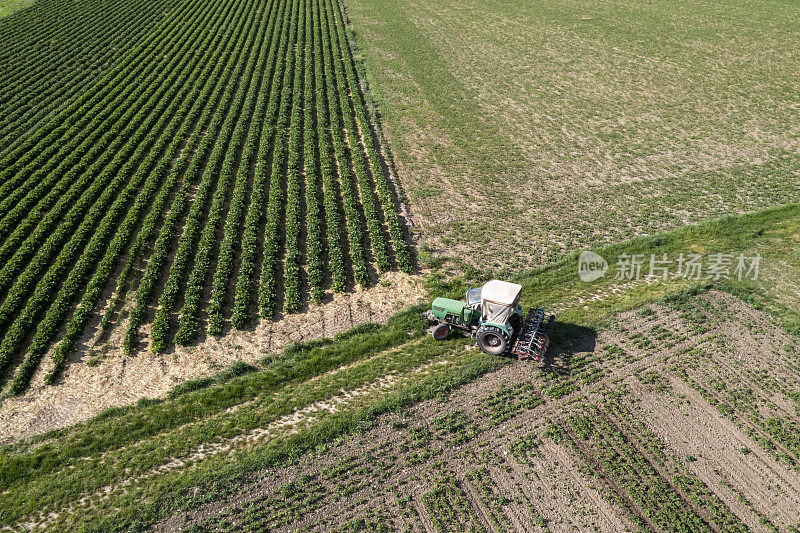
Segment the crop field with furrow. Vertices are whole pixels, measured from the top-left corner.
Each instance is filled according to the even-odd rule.
[[[398,209],[397,191],[382,162],[386,148],[377,143],[374,118],[365,102],[338,0],[270,0],[247,2],[185,0],[161,7],[158,2],[113,2],[109,12],[86,5],[87,14],[110,17],[101,24],[80,16],[82,7],[63,20],[57,14],[66,7],[50,0],[1,21],[0,156],[0,379],[6,391],[21,394],[47,355],[46,382],[55,382],[96,317],[102,313],[101,332],[123,328],[123,348],[129,354],[148,344],[153,352],[251,325],[259,318],[271,318],[323,300],[326,292],[373,284],[376,275],[394,269],[411,271],[411,255]],[[53,34],[59,52],[37,48],[28,30]],[[45,79],[52,68],[64,64],[58,78]],[[72,31],[57,31],[65,23]]]

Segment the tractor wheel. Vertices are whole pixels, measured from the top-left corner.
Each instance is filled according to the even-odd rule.
[[[519,327],[521,323],[522,319],[520,315],[515,313],[509,317],[509,323],[516,333],[517,332],[519,331]]]
[[[494,326],[483,326],[478,331],[476,336],[479,348],[484,352],[490,355],[501,355],[506,352],[510,340],[507,334],[501,328]]]
[[[436,340],[442,341],[448,338],[450,334],[451,330],[450,324],[442,323],[437,325],[434,329],[432,333],[433,338]]]

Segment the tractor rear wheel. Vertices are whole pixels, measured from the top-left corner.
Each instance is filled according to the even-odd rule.
[[[506,352],[509,345],[510,339],[508,335],[501,328],[494,326],[482,326],[478,331],[476,336],[479,348],[484,352],[490,355],[501,355]]]
[[[442,323],[437,325],[434,329],[432,333],[434,339],[437,340],[442,341],[448,338],[450,334],[451,330],[450,324]]]

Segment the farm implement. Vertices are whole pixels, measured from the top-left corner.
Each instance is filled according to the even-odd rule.
[[[446,340],[454,329],[460,329],[475,336],[477,344],[482,351],[491,355],[502,355],[509,354],[521,360],[532,359],[540,362],[546,354],[555,317],[547,314],[544,307],[530,308],[524,316],[519,302],[522,286],[517,284],[492,279],[481,287],[469,289],[466,294],[465,302],[441,297],[434,299],[431,309],[423,313],[423,318],[437,323],[432,332],[433,337],[438,340]]]

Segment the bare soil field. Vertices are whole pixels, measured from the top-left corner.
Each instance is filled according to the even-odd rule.
[[[648,530],[791,530],[800,526],[800,447],[797,428],[800,421],[800,366],[796,363],[800,340],[775,326],[770,318],[727,293],[713,292],[668,305],[655,305],[617,316],[612,325],[595,336],[588,334],[557,347],[543,366],[512,363],[450,394],[383,417],[372,429],[329,444],[282,467],[254,473],[231,494],[174,516],[153,529],[160,531],[329,530],[493,531]]]

